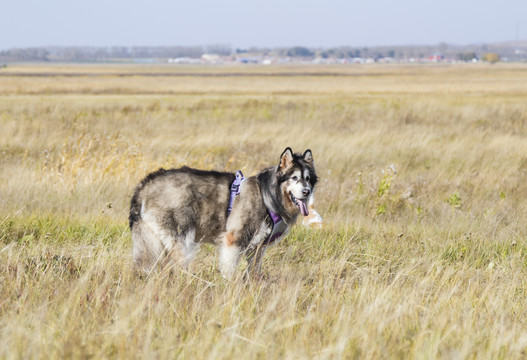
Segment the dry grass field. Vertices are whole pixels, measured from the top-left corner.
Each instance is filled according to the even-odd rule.
[[[527,355],[527,64],[469,65],[387,65],[247,67],[206,67],[59,65],[13,65],[0,71],[0,359],[34,358],[285,359],[311,358],[404,359],[522,359]],[[305,229],[299,223],[285,240],[267,253],[262,267],[267,277],[258,281],[224,281],[218,272],[216,248],[205,245],[190,270],[139,277],[131,263],[131,238],[127,222],[130,196],[139,180],[158,167],[189,166],[254,174],[264,167],[275,164],[286,145],[297,151],[312,149],[320,180],[316,194],[316,207],[326,221],[321,230]]]

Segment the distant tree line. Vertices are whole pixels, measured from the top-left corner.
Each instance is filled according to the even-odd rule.
[[[219,45],[195,46],[174,46],[160,47],[143,46],[125,47],[121,46],[105,47],[46,47],[15,49],[0,51],[0,61],[50,61],[81,62],[118,60],[154,58],[170,58],[185,57],[198,58],[205,53],[211,53],[221,55],[230,55],[232,51],[229,45],[217,44]]]
[[[474,45],[453,45],[442,43],[436,45],[416,46],[393,46],[357,47],[345,46],[329,48],[312,48],[300,46],[281,48],[263,48],[253,47],[245,49],[239,48],[233,50],[230,45],[220,44],[201,46],[140,46],[126,47],[122,46],[102,47],[44,47],[13,49],[0,51],[0,61],[6,62],[13,61],[85,62],[126,61],[137,59],[161,59],[186,57],[191,58],[199,58],[205,53],[227,56],[265,56],[286,57],[304,59],[320,58],[325,59],[349,59],[360,58],[378,60],[387,58],[396,61],[425,58],[435,56],[444,59],[450,59],[462,61],[472,61],[476,58],[491,62],[495,62],[501,59],[527,60],[527,42],[520,43],[505,43]]]
[[[475,59],[476,59],[477,61],[478,57],[475,52],[462,52],[464,53],[460,53],[457,55],[457,59],[463,61],[471,61]]]
[[[50,53],[49,49],[45,48],[26,48],[24,49],[13,49],[5,51],[0,51],[0,59],[3,59],[5,61],[48,61]]]

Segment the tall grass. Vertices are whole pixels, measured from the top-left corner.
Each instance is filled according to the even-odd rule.
[[[11,67],[8,71],[19,74],[0,78],[0,358],[117,358],[450,358],[524,358],[527,354],[526,282],[527,144],[527,67],[523,65],[471,66],[375,66],[323,67],[323,71],[347,76],[310,76],[318,67],[251,68],[247,76],[223,77],[149,77],[145,72],[187,71],[213,73],[249,71],[243,68],[197,68]],[[276,163],[286,145],[297,151],[312,149],[320,180],[316,195],[316,207],[327,223],[321,231],[296,227],[285,240],[266,254],[263,267],[266,276],[262,281],[225,283],[218,274],[216,248],[204,246],[189,272],[159,273],[146,277],[136,273],[131,265],[131,242],[126,220],[132,188],[151,170],[182,165],[255,174],[259,169]],[[74,72],[89,75],[44,77],[20,76],[20,72]],[[142,76],[114,76],[109,72],[141,72]]]

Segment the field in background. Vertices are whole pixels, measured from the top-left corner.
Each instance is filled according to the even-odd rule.
[[[67,65],[13,65],[0,71],[0,358],[151,358],[490,358],[524,358],[527,354],[527,65],[501,64],[448,65],[415,65],[239,67],[203,67]],[[263,167],[275,164],[286,145],[298,152],[312,149],[320,180],[316,194],[316,207],[327,223],[322,230],[307,230],[298,225],[284,241],[266,254],[263,266],[266,278],[262,281],[225,283],[218,272],[216,248],[204,246],[190,273],[156,274],[143,279],[133,271],[127,215],[134,186],[150,171],[163,167],[189,166],[254,174]]]

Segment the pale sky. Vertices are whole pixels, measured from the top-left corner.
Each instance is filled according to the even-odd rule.
[[[527,39],[527,0],[361,0],[328,0],[320,1],[298,0],[267,0],[263,1],[239,0],[197,0],[187,1],[151,0],[147,1],[127,0],[92,0],[88,1],[68,0],[2,0],[0,7],[0,50],[16,47],[51,46],[158,46],[228,44],[235,47],[266,46],[271,47],[300,45],[312,47],[396,45],[433,45],[443,41],[454,45],[515,40],[518,24],[520,40]]]

